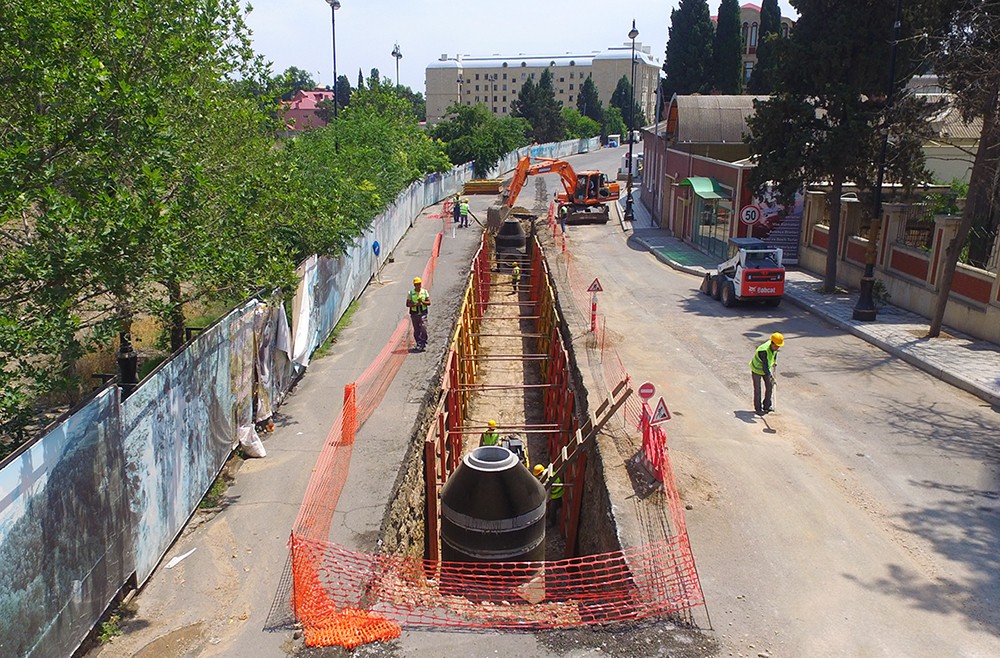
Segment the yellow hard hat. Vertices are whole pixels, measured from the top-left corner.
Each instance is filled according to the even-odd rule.
[[[544,466],[540,464],[536,464],[533,468],[533,473],[536,477],[540,475],[544,472],[545,468]]]
[[[488,426],[492,428],[498,427],[497,426],[497,421],[493,420],[489,420],[488,422]]]
[[[413,282],[414,285],[423,283],[422,282],[422,279],[419,277],[414,277]]]
[[[511,267],[516,266],[516,262],[515,261],[511,261],[510,264]]]
[[[774,345],[778,347],[782,347],[784,343],[784,338],[781,333],[775,332],[770,336],[770,340]]]

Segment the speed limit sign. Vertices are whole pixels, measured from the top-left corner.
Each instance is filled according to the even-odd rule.
[[[758,205],[752,204],[743,207],[740,211],[740,220],[744,223],[750,225],[754,224],[761,219],[762,215],[761,209]]]

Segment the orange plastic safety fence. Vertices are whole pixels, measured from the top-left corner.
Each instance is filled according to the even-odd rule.
[[[326,629],[330,618],[349,610],[368,610],[365,622],[432,627],[545,629],[638,620],[681,612],[704,603],[693,560],[679,536],[631,550],[547,562],[483,563],[446,563],[395,556],[376,556],[352,551],[331,542],[296,538],[294,542],[294,562],[310,565],[302,572],[310,587],[301,596],[315,598],[308,611],[310,625]]]

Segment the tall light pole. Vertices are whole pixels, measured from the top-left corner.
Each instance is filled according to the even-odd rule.
[[[853,319],[860,321],[872,321],[876,319],[877,309],[874,302],[874,269],[878,236],[880,231],[882,208],[881,198],[885,171],[889,136],[889,125],[883,125],[876,184],[873,193],[873,215],[865,261],[865,269],[860,282],[860,292],[858,301],[852,312]],[[892,109],[894,100],[896,56],[901,20],[901,0],[896,0],[894,22],[892,28],[892,38],[890,47],[889,76],[885,110],[887,120]]]
[[[629,147],[627,159],[626,200],[624,220],[630,222],[634,220],[634,215],[632,194],[633,190],[633,179],[632,170],[634,139],[633,138],[634,130],[635,88],[634,90],[635,67],[635,40],[639,33],[635,25],[635,21],[633,18],[632,27],[627,36],[631,39],[631,105],[629,119]]]
[[[396,43],[393,50],[391,54],[396,60],[396,85],[398,91],[399,85],[399,61],[403,56],[398,43]]]
[[[336,39],[335,18],[336,12],[341,6],[340,0],[326,0],[331,8],[332,47],[333,63],[333,86],[334,116],[335,152],[339,152],[339,140],[336,135],[336,123],[338,116],[338,108],[339,102],[337,96],[337,79]]]

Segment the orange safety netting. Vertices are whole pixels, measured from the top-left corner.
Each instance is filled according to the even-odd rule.
[[[437,562],[397,556],[376,556],[347,549],[335,543],[295,537],[293,541],[293,563],[302,563],[309,582],[296,583],[296,611],[304,625],[324,628],[343,623],[344,610],[369,611],[367,616],[359,617],[368,628],[378,628],[376,621],[390,620],[398,625],[461,628],[547,629],[638,620],[675,613],[704,603],[693,559],[679,536],[630,550],[548,562],[474,563]]]

